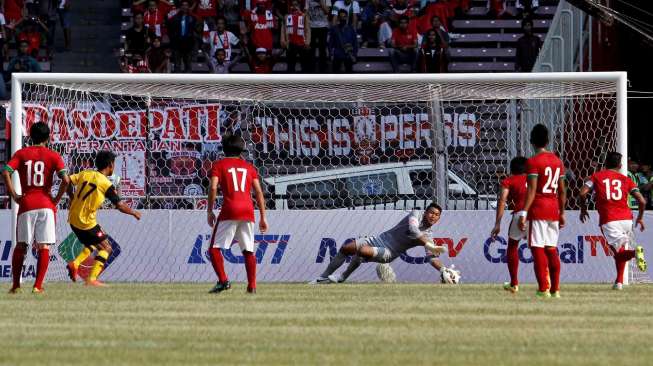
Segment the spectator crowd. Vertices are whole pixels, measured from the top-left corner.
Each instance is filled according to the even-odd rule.
[[[134,0],[131,8],[133,16],[131,28],[127,31],[124,52],[121,57],[122,72],[192,72],[194,59],[202,59],[212,73],[228,73],[240,62],[248,63],[250,73],[271,73],[276,63],[284,56],[289,74],[295,72],[299,66],[302,72],[352,72],[362,48],[386,48],[394,72],[422,72],[437,73],[446,71],[450,39],[449,31],[453,17],[466,13],[472,0],[366,0],[363,6],[355,0]],[[493,17],[519,17],[523,14],[507,14],[505,4],[507,0],[487,0],[487,7]],[[537,5],[537,0],[516,0],[517,8],[527,12]],[[524,50],[529,51],[542,45],[524,40]],[[531,52],[522,53],[522,68],[527,68]]]
[[[12,72],[38,72],[42,71],[40,62],[49,62],[52,58],[54,51],[55,32],[58,24],[62,27],[65,43],[65,50],[70,50],[71,38],[70,0],[0,0],[0,57],[2,61],[2,82],[0,82],[0,100],[8,99],[6,83],[10,80]]]

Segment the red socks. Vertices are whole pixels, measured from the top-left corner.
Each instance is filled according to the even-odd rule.
[[[224,262],[220,247],[219,248],[210,247],[209,250],[209,254],[213,268],[217,276],[218,276],[219,282],[223,283],[228,280],[224,267]]]
[[[248,251],[243,251],[243,255],[245,260],[245,265],[247,274],[248,282],[248,289],[256,289],[256,257],[252,252]]]
[[[624,274],[626,263],[630,260],[635,256],[635,250],[628,250],[621,247],[617,253],[615,253],[614,258],[616,266],[617,274],[616,283],[622,283],[623,285],[624,279]]]
[[[560,270],[561,268],[559,255],[556,247],[546,247],[545,250],[548,261],[548,265],[549,275],[551,283],[550,292],[558,292],[560,289]]]
[[[533,256],[534,262],[534,268],[535,274],[538,284],[538,290],[541,292],[547,291],[549,288],[548,273],[548,261],[547,256],[545,253],[544,248],[536,247],[531,247],[531,251]]]
[[[14,249],[12,257],[12,274],[13,284],[12,288],[20,288],[20,282],[25,255],[26,250],[24,246],[18,244]]]
[[[49,248],[43,248],[38,251],[38,259],[37,264],[36,279],[34,285],[34,287],[38,289],[42,289],[43,282],[45,278],[49,263]]]
[[[517,286],[519,282],[518,281],[518,272],[519,262],[518,247],[519,243],[517,240],[509,239],[508,243],[507,252],[507,264],[510,276],[510,286]]]

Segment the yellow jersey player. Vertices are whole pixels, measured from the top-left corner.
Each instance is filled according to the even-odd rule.
[[[74,283],[76,281],[80,264],[96,250],[95,262],[86,281],[86,285],[99,287],[105,285],[97,279],[110,255],[112,250],[106,234],[98,224],[96,218],[97,211],[107,198],[120,212],[133,216],[140,221],[141,214],[137,211],[133,210],[121,201],[114,186],[107,177],[113,174],[116,155],[109,151],[99,151],[96,156],[95,161],[96,170],[85,170],[69,177],[75,190],[71,195],[71,201],[68,220],[72,230],[84,247],[81,253],[72,261],[67,266],[69,276]]]

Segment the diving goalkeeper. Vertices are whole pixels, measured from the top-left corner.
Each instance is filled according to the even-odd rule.
[[[416,210],[412,211],[395,226],[377,236],[362,237],[345,243],[340,249],[337,255],[333,258],[324,272],[311,283],[317,284],[342,283],[364,262],[389,263],[413,247],[423,246],[429,255],[434,260],[430,260],[432,266],[441,272],[453,270],[441,265],[435,257],[448,250],[443,246],[436,246],[432,240],[431,233],[431,227],[439,221],[442,211],[441,207],[435,203],[431,203],[423,213]],[[348,267],[340,276],[336,277],[333,273],[344,264],[348,255],[353,255]]]

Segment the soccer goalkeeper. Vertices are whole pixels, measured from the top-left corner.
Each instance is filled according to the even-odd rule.
[[[310,283],[316,284],[343,283],[358,268],[363,261],[381,263],[389,263],[413,247],[423,246],[428,253],[435,257],[447,251],[445,246],[436,246],[433,242],[431,236],[431,227],[439,221],[442,211],[441,207],[435,203],[431,203],[423,213],[416,210],[412,211],[395,226],[377,236],[362,237],[345,243],[340,249],[337,255],[333,258],[324,272],[316,279]],[[348,267],[340,276],[336,277],[333,273],[344,264],[348,255],[353,255]],[[442,272],[452,270],[443,266],[437,261],[431,261],[432,266]]]

